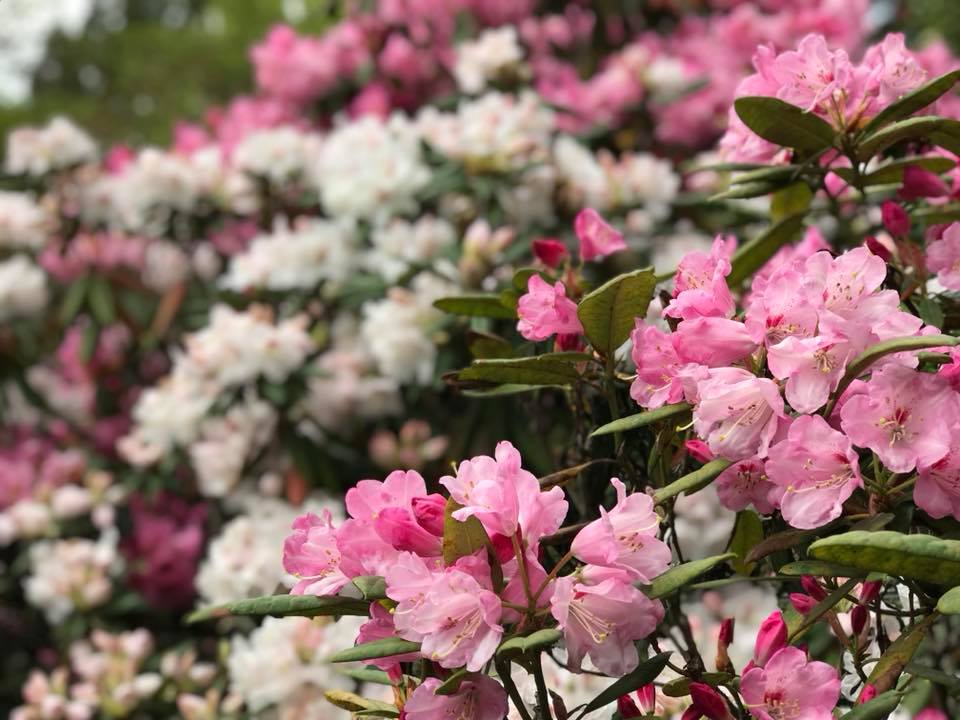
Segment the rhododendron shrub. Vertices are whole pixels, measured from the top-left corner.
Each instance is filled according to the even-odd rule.
[[[960,65],[942,44],[912,49],[898,32],[871,38],[862,24],[868,2],[646,3],[384,1],[350,4],[341,19],[316,38],[279,26],[250,51],[256,92],[175,127],[170,148],[104,148],[66,118],[10,133],[0,203],[0,537],[4,569],[0,615],[15,640],[4,660],[0,706],[22,719],[149,716],[559,720],[639,717],[785,720],[956,715],[960,508],[960,205],[956,202]]]

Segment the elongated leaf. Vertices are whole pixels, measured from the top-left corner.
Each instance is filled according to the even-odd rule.
[[[936,618],[935,614],[926,617],[909,628],[897,638],[883,654],[873,668],[868,678],[868,682],[876,687],[878,692],[882,693],[893,687],[905,667],[912,659],[930,627]]]
[[[727,278],[728,284],[732,287],[736,287],[749,277],[765,263],[782,247],[788,243],[799,233],[803,226],[804,213],[798,213],[784,218],[772,226],[765,232],[741,246],[734,254],[731,260],[732,269]]]
[[[771,210],[771,218],[774,222],[778,222],[789,217],[805,213],[810,207],[814,194],[809,185],[803,181],[799,181],[780,189],[772,195],[770,206]]]
[[[869,134],[891,123],[911,116],[929,106],[942,96],[951,90],[960,78],[960,71],[954,70],[932,80],[889,105],[876,115],[864,128],[864,133]]]
[[[916,534],[910,535],[889,531],[868,532],[864,531],[854,531],[821,539],[810,545],[809,552],[812,557],[870,571],[882,572],[891,575],[907,577],[947,586],[960,585],[960,541],[941,539],[933,536]]]
[[[708,201],[713,202],[717,202],[725,200],[742,199],[747,199],[764,196],[776,191],[785,186],[786,182],[764,181],[755,181],[736,184],[727,190],[708,197]]]
[[[611,459],[596,459],[568,468],[544,476],[539,479],[541,489],[545,490],[563,484],[576,477],[585,470],[596,465],[614,463],[615,461]]]
[[[528,652],[537,651],[555,644],[562,639],[563,634],[558,628],[550,628],[540,630],[528,635],[512,637],[504,641],[498,648],[496,652],[501,656],[519,655]]]
[[[899,705],[901,701],[901,694],[895,691],[888,691],[877,696],[866,703],[859,705],[849,712],[841,716],[840,720],[882,720],[888,717]]]
[[[338,673],[359,681],[389,686],[394,684],[386,672],[372,667],[364,668],[337,668]]]
[[[729,460],[717,459],[706,464],[697,470],[682,477],[670,484],[655,491],[654,496],[655,503],[659,504],[681,493],[689,495],[694,493],[710,484],[716,477],[732,464]]]
[[[628,416],[603,425],[591,433],[591,437],[606,435],[640,428],[651,424],[682,415],[690,411],[692,406],[687,403],[675,403],[651,410]]]
[[[731,179],[731,184],[735,185],[740,184],[758,182],[770,182],[774,181],[781,182],[792,182],[799,174],[802,170],[802,167],[797,165],[776,165],[772,166],[764,166],[734,175]]]
[[[478,381],[501,384],[522,385],[570,385],[582,376],[577,364],[591,360],[591,356],[581,353],[551,353],[532,357],[500,359],[478,360],[457,374],[457,381]]]
[[[516,354],[511,344],[502,337],[489,333],[474,331],[469,331],[467,335],[467,344],[471,354],[476,359],[512,358]]]
[[[383,702],[362,697],[350,692],[338,690],[330,690],[325,692],[325,698],[332,704],[351,713],[358,713],[370,711],[375,714],[365,714],[364,717],[399,717],[399,712],[395,706]]]
[[[755,561],[750,561],[748,557],[751,551],[764,538],[762,521],[756,512],[749,510],[745,510],[737,513],[736,521],[729,548],[730,552],[736,555],[731,561],[731,565],[738,574],[750,576],[756,564]]]
[[[955,587],[941,596],[937,604],[937,610],[941,613],[947,615],[960,615],[960,587]]]
[[[672,594],[720,564],[734,557],[735,553],[727,553],[710,557],[685,563],[672,568],[653,579],[650,585],[644,588],[644,592],[652,599],[659,599]]]
[[[361,592],[365,600],[378,600],[386,598],[386,587],[384,578],[380,576],[358,576],[351,581]]]
[[[662,653],[640,663],[636,669],[613,683],[589,702],[579,713],[577,718],[617,701],[619,697],[632,693],[656,679],[665,667],[670,657],[670,653]]]
[[[861,179],[864,186],[871,186],[898,183],[902,182],[904,170],[908,167],[918,167],[938,174],[948,171],[954,167],[957,163],[945,157],[926,157],[924,158],[912,158],[890,162],[865,175]],[[833,168],[831,170],[848,182],[852,182],[853,174],[851,168]]]
[[[810,575],[818,577],[851,577],[862,578],[867,576],[867,571],[860,569],[829,562],[814,560],[804,560],[786,564],[779,568],[780,574],[793,576]]]
[[[768,141],[780,146],[810,151],[817,151],[830,147],[834,142],[836,132],[829,124],[820,118],[795,106],[773,97],[751,96],[738,98],[734,105],[737,115],[755,133]]]
[[[791,642],[820,620],[822,616],[832,609],[848,594],[854,589],[859,582],[859,578],[851,578],[834,590],[818,603],[805,615],[799,616],[799,623],[794,627],[788,621],[789,638],[787,642]]]
[[[868,348],[848,364],[845,372],[826,407],[824,416],[829,417],[838,399],[851,383],[866,372],[871,365],[884,356],[898,352],[913,351],[944,346],[955,346],[960,343],[960,338],[944,335],[930,335],[896,338],[878,343]]]
[[[652,267],[617,276],[585,296],[578,305],[578,315],[588,338],[595,349],[606,355],[612,352],[625,342],[634,326],[636,318],[645,316],[656,285],[655,274]]]
[[[448,565],[455,563],[459,558],[471,555],[477,551],[488,546],[490,541],[480,521],[475,517],[471,517],[462,522],[455,519],[452,514],[462,507],[453,498],[449,498],[446,504],[443,525],[444,533],[442,543],[444,561]]]
[[[749,552],[745,558],[746,562],[753,563],[776,552],[794,547],[809,538],[816,536],[817,530],[788,530],[767,537],[755,545]]]
[[[364,643],[338,652],[329,658],[329,662],[334,663],[351,662],[388,657],[409,653],[418,652],[421,644],[394,637],[389,637]]]
[[[81,308],[86,297],[90,281],[90,277],[85,275],[68,285],[60,310],[60,314],[59,318],[62,325],[68,325],[72,322]]]
[[[102,326],[111,325],[116,319],[116,308],[112,289],[107,280],[101,277],[91,279],[88,290],[87,299],[93,315]]]
[[[515,310],[504,305],[498,295],[464,295],[437,299],[434,303],[434,307],[451,314],[478,317],[485,317],[508,320],[517,318]]]
[[[690,694],[690,687],[691,679],[686,677],[679,677],[664,684],[662,690],[664,695],[677,698],[686,696]],[[734,676],[728,673],[718,672],[709,672],[701,675],[698,679],[698,681],[714,687],[727,683],[734,679]]]
[[[960,677],[946,673],[937,669],[928,666],[913,662],[909,662],[904,669],[904,672],[926,679],[943,686],[949,688],[951,692],[957,692],[960,688]]]
[[[462,683],[469,673],[465,668],[461,668],[452,674],[439,686],[434,691],[434,695],[450,695],[456,693]]]
[[[866,161],[895,144],[907,140],[918,140],[924,138],[932,139],[934,133],[944,133],[949,136],[955,131],[954,120],[934,116],[923,116],[907,119],[887,126],[863,138],[858,144],[857,151],[859,160]]]
[[[271,616],[275,617],[296,616],[338,616],[342,615],[365,616],[369,615],[369,601],[344,597],[320,597],[301,595],[276,595],[235,601],[224,605],[202,608],[190,614],[186,619],[187,624],[231,616]]]
[[[482,399],[486,399],[510,396],[535,392],[541,390],[552,389],[563,389],[562,385],[535,385],[513,384],[508,383],[486,389],[466,389],[462,391],[464,396],[472,398]]]

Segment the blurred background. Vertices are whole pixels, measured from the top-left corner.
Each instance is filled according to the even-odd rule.
[[[274,23],[287,22],[302,31],[318,31],[340,16],[344,0],[0,0],[0,136],[20,124],[41,122],[56,114],[66,114],[106,142],[167,144],[176,119],[200,119],[206,109],[252,87],[247,51]],[[914,41],[930,31],[942,34],[955,50],[960,49],[960,17],[955,0],[876,0],[873,14],[877,25],[893,24],[906,29]]]

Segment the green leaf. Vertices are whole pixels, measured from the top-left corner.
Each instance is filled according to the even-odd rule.
[[[536,631],[528,635],[512,637],[501,643],[496,652],[501,656],[519,655],[552,646],[563,638],[563,634],[558,628],[549,628]]]
[[[835,129],[822,119],[795,106],[773,97],[751,96],[738,98],[734,103],[735,111],[742,121],[756,134],[774,144],[785,147],[814,152],[822,150],[833,145],[836,134]]]
[[[112,288],[106,279],[99,277],[91,279],[88,291],[87,298],[91,311],[98,322],[105,327],[116,321],[116,311]]]
[[[387,598],[385,580],[382,576],[358,576],[351,581],[361,592],[365,600],[380,600]]]
[[[863,129],[865,134],[871,133],[893,122],[912,116],[917,112],[926,108],[952,89],[955,84],[960,80],[960,70],[954,70],[938,77],[902,97],[885,108],[869,121]]]
[[[537,268],[531,267],[527,267],[518,269],[514,274],[512,280],[512,284],[515,290],[522,294],[526,293],[528,289],[528,283],[531,276],[539,274],[547,283],[554,284],[551,278]]]
[[[953,160],[943,157],[927,157],[923,158],[912,158],[890,162],[865,175],[861,179],[864,186],[869,186],[887,184],[893,184],[902,182],[904,171],[907,167],[918,167],[939,174],[950,170],[957,165]],[[852,181],[853,174],[851,168],[832,168],[833,172],[839,175],[848,182]]]
[[[59,318],[62,325],[68,325],[72,322],[81,308],[86,297],[90,281],[90,277],[85,275],[67,286],[67,289],[60,310]]]
[[[945,540],[929,535],[914,534],[908,535],[891,531],[854,531],[821,539],[810,545],[809,553],[812,557],[866,570],[911,578],[947,586],[960,585],[960,540]]]
[[[94,356],[98,342],[100,329],[98,323],[91,318],[87,318],[87,322],[84,324],[81,337],[80,358],[83,363],[89,363]]]
[[[535,392],[540,390],[553,388],[558,389],[563,389],[562,385],[535,385],[513,384],[508,383],[487,389],[463,389],[463,395],[467,397],[480,399],[489,398],[495,398],[527,393]]]
[[[735,525],[728,550],[736,555],[731,561],[731,565],[738,574],[749,576],[757,564],[749,559],[750,552],[764,539],[762,520],[756,512],[749,510],[745,510],[737,513]]]
[[[718,565],[734,557],[734,553],[723,554],[689,562],[671,568],[654,579],[649,586],[643,588],[648,597],[655,599],[663,598],[676,592],[686,585],[692,582]]]
[[[369,616],[369,602],[359,599],[335,596],[331,597],[322,597],[285,594],[233,601],[224,605],[201,608],[188,615],[185,622],[189,624],[231,616],[271,616],[275,617],[298,616],[314,617],[319,616]]]
[[[878,343],[868,348],[848,364],[845,372],[824,411],[824,417],[829,417],[838,399],[853,381],[865,373],[872,364],[884,356],[899,352],[919,350],[944,346],[955,346],[960,344],[960,338],[944,335],[930,335],[896,338]]]
[[[949,688],[954,692],[960,691],[960,676],[952,675],[931,667],[917,663],[909,662],[903,670],[912,675],[926,679]]]
[[[867,576],[867,571],[860,569],[828,562],[815,560],[804,560],[785,564],[778,569],[780,574],[793,576],[810,575],[818,577],[848,577],[862,578]]]
[[[585,296],[578,305],[578,315],[587,336],[594,348],[607,356],[625,342],[634,326],[636,318],[645,316],[656,285],[655,274],[652,267],[617,276]]]
[[[775,182],[781,184],[794,181],[803,169],[800,165],[775,165],[773,166],[764,166],[734,175],[731,179],[731,184],[735,185],[756,182]]]
[[[686,696],[690,694],[690,684],[692,680],[686,677],[679,677],[664,684],[662,691],[665,696],[678,698]],[[735,676],[728,673],[718,672],[708,672],[703,674],[696,680],[716,688],[733,680]]]
[[[894,691],[889,691],[876,696],[866,703],[857,706],[849,712],[842,715],[839,720],[882,720],[888,717],[899,705],[901,701],[901,693]]]
[[[717,459],[703,465],[699,469],[684,476],[664,487],[656,490],[654,494],[654,500],[657,505],[681,493],[691,495],[707,486],[720,474],[732,464],[729,460]]]
[[[474,361],[471,366],[460,371],[456,376],[458,381],[477,381],[500,384],[523,385],[569,385],[579,380],[582,376],[577,364],[593,360],[589,354],[572,353],[554,353],[522,358],[503,358]]]
[[[444,514],[442,547],[444,560],[447,566],[454,564],[459,558],[471,555],[477,551],[487,547],[490,541],[479,519],[473,516],[462,522],[455,519],[452,514],[462,507],[452,497],[447,500]]]
[[[874,685],[879,693],[883,693],[894,686],[904,668],[912,659],[930,627],[937,617],[934,613],[926,617],[903,632],[886,650],[874,666],[868,678],[868,683]]]
[[[744,560],[749,563],[753,563],[776,552],[794,547],[807,539],[816,535],[819,530],[790,530],[777,533],[763,539],[750,549]]]
[[[960,125],[957,121],[934,116],[922,116],[908,119],[887,126],[865,137],[858,143],[857,152],[858,158],[862,161],[866,161],[895,144],[907,140],[915,140],[926,138],[935,142],[935,136],[944,135],[941,141],[948,144]]]
[[[361,682],[367,682],[375,684],[391,686],[393,682],[386,672],[372,667],[367,667],[363,668],[338,668],[338,673]]]
[[[517,316],[515,310],[504,305],[498,295],[465,295],[441,298],[433,302],[434,307],[451,314],[478,317],[484,317],[508,320],[515,320]]]
[[[662,653],[640,663],[632,672],[617,680],[600,693],[582,708],[577,718],[581,717],[600,708],[617,701],[619,697],[630,694],[655,680],[666,666],[671,653]]]
[[[803,213],[784,218],[774,224],[765,232],[738,248],[731,259],[732,269],[727,278],[728,285],[735,288],[752,275],[783,246],[790,242],[793,238],[803,228]]]
[[[806,182],[800,181],[776,191],[771,199],[771,218],[775,223],[791,216],[803,214],[808,210],[814,196],[813,192]]]
[[[420,643],[411,642],[397,637],[389,637],[361,644],[338,652],[331,656],[328,661],[332,663],[352,662],[393,656],[420,651]]]
[[[941,613],[947,615],[960,615],[960,587],[955,587],[941,596],[937,604],[936,609]]]
[[[399,717],[399,712],[395,706],[379,701],[365,698],[350,692],[338,690],[327,690],[324,697],[332,704],[351,713],[359,713],[363,712],[365,717],[388,717],[392,718]]]
[[[499,336],[489,333],[472,330],[467,333],[467,343],[469,351],[474,358],[479,359],[512,358],[515,354],[514,349],[508,341]]]
[[[745,182],[736,184],[727,190],[713,195],[708,198],[708,202],[717,202],[726,200],[747,199],[758,197],[765,196],[783,187],[784,183],[771,181],[755,181],[753,182]]]
[[[464,679],[466,679],[468,672],[464,667],[453,672],[445,681],[434,690],[434,695],[450,695],[456,693]]]
[[[687,403],[676,403],[663,406],[659,408],[631,415],[606,424],[593,431],[591,437],[606,435],[636,429],[671,418],[685,414],[693,407]]]

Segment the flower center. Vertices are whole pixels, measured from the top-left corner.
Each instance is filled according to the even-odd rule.
[[[572,617],[588,634],[596,644],[603,644],[609,636],[614,626],[613,623],[604,620],[585,607],[583,603],[575,600],[569,603],[569,612]]]

